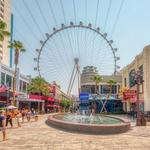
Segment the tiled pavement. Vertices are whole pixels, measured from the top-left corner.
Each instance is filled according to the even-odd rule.
[[[24,123],[21,128],[7,130],[8,137],[7,141],[2,142],[2,138],[0,135],[0,150],[82,150],[135,150],[150,150],[150,126],[142,127],[132,127],[130,131],[126,133],[122,134],[102,136],[103,135],[90,135],[74,133],[71,133],[63,131],[50,127],[45,124],[45,121],[47,117],[47,115],[45,115],[40,117],[38,122],[36,122]]]

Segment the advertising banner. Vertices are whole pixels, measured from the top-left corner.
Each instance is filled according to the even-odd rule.
[[[123,92],[123,99],[126,100],[132,98],[136,98],[136,90],[125,90],[127,91]]]

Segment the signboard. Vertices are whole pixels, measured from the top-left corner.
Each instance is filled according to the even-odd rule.
[[[127,91],[123,92],[123,99],[126,100],[131,98],[135,98],[136,96],[136,90],[125,90]]]
[[[80,93],[80,97],[79,95],[80,99],[81,100],[89,100],[89,94],[87,93]]]

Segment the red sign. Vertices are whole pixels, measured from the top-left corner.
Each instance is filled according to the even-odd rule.
[[[126,100],[131,98],[135,98],[136,96],[136,90],[125,90],[127,91],[123,92],[123,99]]]

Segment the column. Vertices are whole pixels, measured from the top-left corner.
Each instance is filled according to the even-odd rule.
[[[42,102],[42,112],[45,113],[45,102]]]
[[[146,46],[143,51],[144,55],[143,53],[143,62],[144,60],[143,68],[144,66],[143,71],[144,69],[143,73],[144,71],[144,84],[143,82],[144,86],[144,111],[150,111],[150,82],[149,78],[150,72],[150,46]]]

